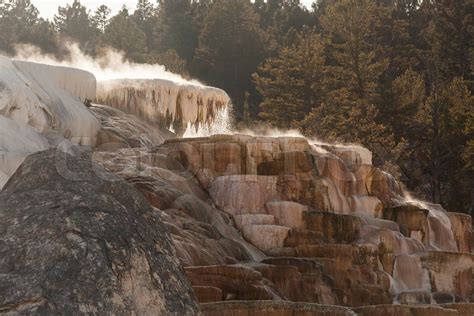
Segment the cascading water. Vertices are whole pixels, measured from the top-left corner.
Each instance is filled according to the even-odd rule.
[[[406,291],[421,290],[430,291],[431,289],[429,282],[429,278],[426,276],[427,271],[423,269],[421,260],[418,255],[405,255],[400,255],[396,258],[394,266],[394,271],[393,278],[397,281],[398,287],[398,291]]]
[[[227,111],[231,100],[224,91],[219,89],[190,83],[184,84],[162,79],[118,79],[98,82],[98,90],[95,100],[98,104],[104,104],[118,109],[126,113],[135,115],[149,122],[160,125],[166,128],[171,128],[180,136],[192,127],[207,129],[211,129],[215,126],[225,125],[229,117]]]
[[[187,138],[206,137],[213,135],[220,134],[233,134],[232,128],[231,117],[231,109],[230,105],[225,107],[217,110],[217,113],[214,118],[212,122],[195,125],[190,122],[188,122],[186,130],[183,135],[183,138]]]
[[[444,209],[440,205],[432,204],[415,199],[410,194],[406,192],[405,195],[406,202],[420,207],[429,211],[428,215],[429,235],[429,242],[430,250],[439,251],[457,252],[458,250],[454,236],[451,222]]]

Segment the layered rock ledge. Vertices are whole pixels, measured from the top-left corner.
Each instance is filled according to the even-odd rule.
[[[100,81],[98,85],[98,91],[95,99],[96,103],[107,105],[137,116],[149,122],[174,129],[181,136],[189,126],[196,126],[213,123],[219,111],[223,111],[226,107],[230,106],[230,99],[226,92],[220,89],[206,86],[196,83],[181,83],[160,79],[117,79],[119,80]]]
[[[469,252],[472,227],[468,216],[446,212],[438,207],[406,200],[400,186],[394,178],[372,165],[366,152],[350,146],[320,147],[301,138],[278,138],[216,135],[208,138],[168,140],[148,151],[142,149],[97,153],[95,160],[125,178],[144,194],[152,205],[164,213],[178,254],[200,302],[212,306],[213,302],[241,301],[241,303],[219,303],[216,312],[245,315],[255,308],[263,312],[268,307],[256,307],[261,300],[304,302],[347,307],[377,305],[371,309],[361,309],[361,313],[421,315],[432,312],[461,313],[456,310],[428,305],[457,302],[468,302],[472,300],[473,263]],[[298,309],[291,304],[284,305],[289,314]],[[136,164],[136,171],[124,167]]]

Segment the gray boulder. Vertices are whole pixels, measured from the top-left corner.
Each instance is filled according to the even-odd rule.
[[[124,181],[95,165],[85,156],[74,156],[49,150],[29,156],[0,193],[0,314],[67,314],[168,315],[194,315],[200,311],[192,289],[177,258],[165,226],[159,213],[153,210],[141,194]]]

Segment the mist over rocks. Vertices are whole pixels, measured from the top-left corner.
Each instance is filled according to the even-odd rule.
[[[230,100],[227,94],[219,89],[205,86],[197,82],[187,81],[179,76],[167,72],[157,66],[128,64],[129,68],[138,71],[144,76],[156,71],[155,76],[163,75],[166,79],[126,79],[98,82],[94,74],[84,70],[64,66],[70,64],[49,60],[53,65],[42,64],[26,61],[19,61],[0,56],[0,112],[3,122],[2,128],[17,130],[17,134],[4,132],[1,136],[0,155],[4,158],[0,162],[0,189],[27,155],[48,148],[68,148],[74,145],[93,146],[109,145],[131,147],[156,145],[162,143],[165,139],[176,137],[170,129],[182,135],[188,130],[195,129],[201,126],[210,125],[219,118],[219,112],[225,112],[230,105]],[[79,59],[92,70],[99,71],[100,67],[89,57],[81,55]],[[84,105],[96,100],[104,104],[100,110],[97,106],[95,112]],[[108,105],[115,107],[119,112],[105,108]],[[43,60],[31,56],[28,60]],[[124,140],[123,133],[131,144]]]

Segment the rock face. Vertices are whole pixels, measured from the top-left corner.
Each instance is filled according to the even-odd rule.
[[[348,306],[381,305],[397,302],[404,303],[430,304],[472,300],[472,270],[474,266],[470,252],[472,226],[470,217],[458,214],[448,214],[438,206],[408,200],[404,196],[399,184],[389,175],[371,165],[371,155],[359,148],[309,144],[307,140],[295,138],[263,138],[241,135],[227,136],[217,135],[207,138],[167,141],[152,151],[179,164],[187,176],[191,176],[203,190],[209,192],[209,197],[204,197],[205,202],[214,204],[232,217],[242,236],[251,244],[263,252],[268,258],[250,263],[234,257],[238,263],[187,267],[187,273],[200,300],[204,302],[235,300],[261,300],[276,299]],[[299,260],[308,260],[318,269],[307,270]],[[238,288],[254,289],[239,294]],[[415,313],[429,311],[429,309],[416,309]],[[247,272],[248,277],[231,271]],[[396,314],[397,309],[386,309],[391,313]],[[245,315],[244,309],[234,313]]]
[[[341,307],[303,303],[294,303],[279,301],[254,301],[250,302],[246,301],[240,302],[226,302],[210,304],[203,304],[203,314],[207,316],[229,315],[230,316],[248,316],[252,315],[273,316],[288,316],[292,315],[311,316],[355,316],[356,314],[349,309]]]
[[[194,84],[190,82],[186,84],[159,79],[149,80],[130,80],[124,79],[120,80],[99,81],[98,92],[95,99],[97,103],[111,106],[130,114],[136,115],[149,122],[160,124],[161,126],[172,127],[178,134],[182,134],[189,125],[201,125],[213,122],[216,116],[218,111],[222,110],[229,105],[230,99],[224,91],[216,88],[204,86],[197,83]]]
[[[161,213],[153,210],[143,196],[121,179],[110,174],[84,157],[75,157],[50,150],[29,156],[0,194],[0,309],[0,313],[13,314],[166,314],[193,315],[199,311],[194,294],[176,256]]]
[[[116,174],[125,179],[143,194],[153,207],[160,210],[171,234],[179,257],[185,266],[215,265],[236,263],[240,261],[257,260],[264,257],[262,253],[244,241],[237,229],[233,226],[233,222],[229,215],[213,206],[207,194],[199,185],[196,179],[189,173],[175,160],[149,149],[122,149],[114,152],[107,151],[95,152],[93,158],[98,163],[104,166],[107,170]]]
[[[0,57],[0,115],[10,118],[22,124],[31,126],[40,133],[55,132],[76,143],[86,145],[93,144],[100,125],[98,121],[87,109],[82,103],[87,99],[92,100],[96,92],[96,81],[94,75],[85,71],[64,67],[51,66],[27,62],[12,61],[4,57]]]
[[[101,122],[101,128],[97,136],[96,147],[95,151],[108,151],[117,150],[123,148],[150,148],[154,146],[161,145],[166,139],[175,138],[176,135],[167,130],[155,125],[149,123],[133,115],[129,115],[117,109],[101,105],[92,105],[91,110]]]
[[[22,163],[27,156],[39,151],[45,150],[50,146],[46,138],[38,133],[32,128],[0,115],[0,168],[0,187],[1,189],[15,171]]]
[[[96,89],[96,81],[94,75],[81,70],[63,67],[58,67],[26,62],[16,61],[0,56],[0,189],[28,155],[61,144],[72,142],[83,145],[95,145],[97,134],[100,128],[100,122],[87,108],[83,103],[87,99],[91,100],[95,97]]]
[[[13,249],[1,265],[6,286],[2,309],[8,311],[51,311],[48,299],[69,300],[64,295],[72,296],[74,303],[54,307],[67,312],[79,301],[84,311],[109,311],[124,305],[129,311],[194,313],[198,311],[193,295],[201,302],[204,314],[250,315],[256,312],[269,315],[355,315],[421,315],[433,313],[459,315],[470,308],[473,292],[473,257],[469,251],[472,229],[470,218],[460,214],[446,214],[437,207],[406,202],[396,181],[365,161],[358,152],[349,153],[339,147],[335,154],[315,148],[304,139],[276,138],[258,138],[240,135],[169,141],[152,148],[141,147],[161,142],[159,138],[147,138],[142,144],[135,136],[135,131],[151,129],[133,118],[109,107],[97,107],[94,111],[109,127],[105,135],[119,135],[122,146],[99,146],[90,158],[115,176],[100,171],[88,179],[82,171],[90,169],[83,160],[59,170],[62,175],[84,181],[65,181],[56,176],[55,169],[44,171],[44,160],[53,161],[52,153],[35,155],[29,158],[7,185],[0,197],[0,205],[9,206],[0,221],[5,225],[0,251]],[[13,284],[33,284],[43,274],[50,286],[17,291]],[[80,286],[73,295],[62,290],[61,280],[73,278]],[[99,289],[92,295],[87,290],[99,278],[105,289],[112,288],[112,299]],[[422,304],[440,304],[466,302],[462,307],[430,307]],[[25,253],[12,246],[23,240],[33,248]],[[34,212],[30,217],[9,210],[13,208]],[[20,266],[12,263],[19,252],[22,257]],[[54,254],[56,249],[61,249],[58,256],[44,255],[45,249]],[[118,179],[124,179],[142,195],[137,193]],[[162,236],[165,229],[170,232],[170,240]],[[184,268],[185,276],[174,256],[174,252]],[[454,246],[458,251],[439,251]]]

